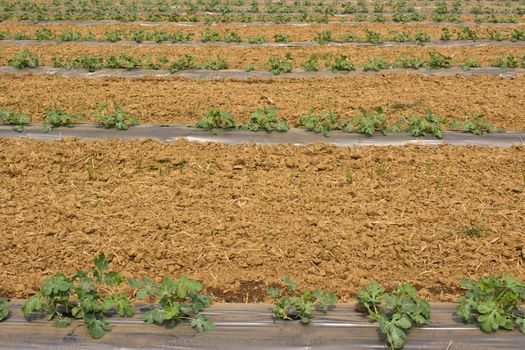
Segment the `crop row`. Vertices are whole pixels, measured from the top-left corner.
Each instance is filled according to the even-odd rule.
[[[485,23],[523,23],[523,15],[500,15],[492,14],[488,15],[460,16],[455,14],[437,15],[426,15],[418,13],[379,14],[369,15],[361,13],[357,14],[332,16],[305,12],[297,14],[280,13],[276,14],[227,13],[223,14],[181,14],[177,13],[167,14],[137,14],[102,12],[98,13],[93,12],[76,14],[64,12],[50,13],[0,13],[0,21],[10,20],[29,21],[57,21],[66,20],[71,21],[94,20],[116,20],[126,22],[140,21],[159,22],[183,22],[224,23],[250,23],[257,22],[280,23],[327,23],[332,21],[349,22],[417,22],[426,21],[458,23],[466,22]]]
[[[471,115],[465,114],[463,118],[446,119],[439,116],[428,109],[424,115],[401,116],[394,124],[388,125],[386,111],[381,107],[377,107],[370,111],[361,108],[360,113],[349,118],[343,118],[332,112],[326,111],[317,114],[312,111],[298,119],[296,126],[304,128],[309,131],[320,133],[328,137],[331,130],[340,130],[344,132],[365,134],[369,136],[391,132],[400,132],[404,131],[415,137],[430,135],[439,138],[443,137],[445,128],[456,130],[462,130],[477,135],[481,135],[491,132],[493,126],[484,119],[482,115],[476,114]],[[210,130],[212,134],[216,134],[221,130],[234,129],[270,132],[274,131],[283,132],[288,131],[290,126],[286,121],[279,118],[275,108],[262,108],[253,112],[247,124],[239,124],[231,113],[223,110],[213,109],[203,116],[193,127]],[[119,130],[127,130],[130,125],[136,125],[140,124],[139,120],[127,113],[113,101],[111,106],[106,99],[93,113],[93,117],[98,124],[107,128],[115,128]],[[48,109],[43,113],[47,121],[44,125],[43,131],[47,132],[57,127],[73,127],[75,123],[83,121],[87,118],[81,114],[72,114],[54,109]],[[26,114],[11,110],[0,110],[0,122],[12,125],[15,131],[22,132],[26,124],[31,122],[32,118]]]
[[[79,271],[70,276],[60,272],[45,278],[37,293],[27,300],[22,307],[23,315],[28,318],[35,312],[44,312],[57,328],[64,328],[70,325],[73,319],[82,320],[93,338],[100,339],[113,328],[105,318],[115,312],[121,317],[132,317],[135,312],[132,301],[139,300],[155,304],[152,308],[143,314],[144,322],[172,328],[182,321],[189,321],[197,332],[214,330],[214,322],[201,312],[212,304],[213,298],[205,292],[202,284],[183,275],[174,281],[171,277],[165,277],[159,282],[147,277],[140,279],[126,278],[123,273],[109,270],[109,263],[101,252],[94,260],[94,268]],[[525,319],[520,305],[525,302],[525,282],[517,280],[511,275],[485,277],[480,280],[465,279],[460,282],[464,293],[457,300],[456,314],[466,323],[477,324],[484,333],[492,333],[499,329],[512,330],[516,328],[525,334]],[[401,284],[389,294],[378,282],[372,282],[357,292],[356,311],[378,323],[381,334],[392,349],[400,349],[404,347],[409,329],[415,326],[422,326],[431,324],[430,303],[419,297],[416,289],[411,284]],[[305,325],[310,323],[316,311],[326,313],[333,308],[337,300],[336,295],[324,290],[301,291],[293,280],[286,274],[278,286],[267,289],[267,294],[274,302],[273,319],[296,320]],[[0,297],[0,321],[8,318],[10,312],[8,301]]]
[[[228,30],[223,34],[211,28],[206,28],[198,34],[186,31],[171,31],[161,30],[147,31],[143,29],[126,30],[108,30],[101,34],[95,35],[90,31],[84,34],[75,30],[66,30],[57,32],[45,27],[29,33],[23,31],[13,32],[0,31],[0,40],[54,40],[64,42],[97,41],[118,42],[124,40],[129,40],[141,43],[145,41],[185,43],[195,40],[202,42],[215,42],[260,44],[271,41],[279,43],[288,43],[296,40],[287,33],[276,32],[270,39],[261,35],[244,38],[236,31]],[[428,32],[418,29],[414,32],[406,31],[401,32],[390,31],[386,37],[379,33],[365,29],[365,36],[360,36],[354,31],[347,31],[337,37],[329,30],[318,32],[309,39],[320,44],[354,42],[364,43],[403,42],[422,44],[429,42],[432,38]],[[496,29],[484,30],[478,30],[465,27],[451,29],[443,26],[439,40],[443,41],[456,40],[469,40],[474,41],[485,39],[500,41],[504,40],[525,41],[525,29],[515,28],[508,32],[503,32]]]
[[[114,3],[110,1],[89,3],[85,0],[76,4],[72,1],[55,1],[51,4],[43,2],[22,2],[4,1],[0,4],[0,11],[7,13],[22,12],[40,14],[61,11],[65,13],[105,13],[109,12],[124,13],[154,13],[167,14],[175,12],[180,12],[192,14],[200,12],[230,13],[235,12],[276,14],[281,13],[301,13],[308,12],[327,15],[348,14],[359,13],[363,14],[372,13],[378,14],[389,12],[401,14],[408,13],[412,14],[420,12],[414,3],[401,0],[388,4],[382,1],[377,1],[371,4],[363,0],[359,0],[355,2],[327,3],[320,1],[303,2],[297,1],[289,3],[283,1],[277,2],[271,2],[267,1],[263,4],[256,1],[249,1],[237,0],[233,2],[207,1],[194,2],[182,1],[161,1],[155,3],[149,2],[138,3],[134,1],[123,3]],[[513,13],[518,14],[525,14],[525,6],[503,6],[499,7],[485,6],[480,3],[473,5],[463,5],[462,1],[458,0],[448,4],[444,1],[437,1],[425,9],[435,15],[458,14],[464,13],[479,14]]]
[[[173,61],[164,56],[154,58],[150,55],[142,57],[134,57],[127,54],[104,56],[91,55],[52,57],[52,64],[55,68],[78,69],[86,69],[91,72],[104,68],[115,69],[149,69],[153,70],[168,69],[172,73],[179,71],[197,69],[216,70],[226,70],[230,68],[230,64],[226,58],[219,56],[199,63],[196,57],[184,54]],[[452,57],[431,51],[428,60],[416,56],[400,55],[390,62],[378,56],[371,56],[361,67],[363,71],[380,71],[394,68],[403,69],[447,69],[453,66]],[[346,73],[357,70],[356,66],[347,55],[323,55],[313,54],[299,64],[303,71],[320,71],[324,68],[336,72]],[[28,50],[24,50],[7,61],[9,65],[19,69],[40,67],[42,62],[42,57]],[[294,70],[292,55],[288,53],[283,56],[271,56],[264,67],[273,74],[290,73]],[[525,68],[525,56],[516,58],[513,54],[505,55],[501,54],[491,63],[491,67],[506,68]],[[478,58],[472,57],[467,59],[458,66],[466,70],[481,67]],[[244,71],[252,71],[258,68],[255,64],[249,64],[244,67]]]

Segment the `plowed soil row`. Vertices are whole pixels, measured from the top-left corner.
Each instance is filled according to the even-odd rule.
[[[355,291],[371,280],[378,280],[390,287],[399,282],[411,282],[431,301],[451,301],[457,293],[460,278],[509,272],[524,280],[525,148],[432,148],[418,147],[341,149],[327,146],[298,147],[289,145],[274,147],[255,145],[233,146],[179,142],[170,146],[152,141],[116,142],[84,142],[80,141],[42,142],[25,139],[0,139],[0,218],[3,226],[0,235],[0,294],[23,298],[34,292],[42,277],[59,271],[70,272],[88,266],[100,250],[109,255],[114,269],[136,276],[189,275],[202,281],[220,301],[264,301],[264,289],[285,274],[293,275],[301,287],[323,288],[336,292],[344,300],[355,296]],[[468,237],[467,230],[477,226],[483,231],[480,238]]]
[[[427,108],[444,117],[463,117],[464,113],[482,113],[493,125],[511,130],[525,130],[525,102],[525,77],[506,79],[498,77],[465,76],[427,77],[415,74],[380,74],[369,76],[315,79],[194,81],[180,78],[102,78],[92,79],[34,75],[16,75],[2,74],[0,78],[0,108],[18,109],[34,116],[34,121],[43,121],[41,115],[46,108],[56,108],[71,112],[87,114],[87,121],[94,121],[91,112],[106,98],[113,98],[122,107],[145,123],[194,124],[213,107],[231,111],[238,121],[245,122],[256,108],[276,107],[280,117],[294,124],[300,116],[307,114],[312,109],[316,111],[329,110],[347,118],[357,113],[359,107],[372,108],[380,105],[386,108],[393,123],[401,114],[423,113]]]
[[[118,56],[122,54],[127,54],[133,57],[143,57],[149,55],[156,57],[166,57],[173,61],[184,55],[196,56],[197,62],[201,63],[221,57],[225,58],[232,69],[242,69],[251,63],[258,69],[267,69],[268,60],[273,56],[283,57],[289,52],[292,56],[292,63],[294,67],[300,68],[302,63],[315,54],[320,58],[321,68],[325,60],[338,55],[346,55],[354,64],[361,66],[374,56],[380,57],[392,63],[401,55],[416,57],[428,60],[431,52],[438,52],[444,55],[452,57],[452,65],[460,66],[468,59],[476,58],[481,66],[490,66],[499,56],[512,54],[520,60],[525,54],[525,47],[450,47],[437,49],[429,47],[373,47],[339,46],[297,47],[255,47],[201,46],[160,46],[150,47],[124,46],[95,46],[79,44],[51,44],[47,45],[29,45],[24,47],[8,46],[3,47],[0,55],[0,65],[6,66],[13,57],[25,49],[42,56],[41,65],[52,66],[54,57],[71,57],[75,58],[84,55],[95,55],[106,57],[111,55]]]
[[[307,26],[295,25],[263,25],[259,26],[238,24],[219,24],[208,26],[203,24],[194,26],[176,26],[168,24],[160,24],[154,27],[145,26],[136,23],[128,24],[99,24],[91,26],[78,26],[71,24],[57,24],[39,23],[35,24],[8,22],[0,23],[0,31],[12,33],[24,32],[28,34],[45,27],[56,33],[74,30],[85,36],[91,31],[96,37],[103,36],[107,32],[118,30],[129,32],[133,30],[143,30],[147,32],[159,31],[193,33],[198,40],[206,27],[218,32],[223,36],[228,32],[235,31],[245,40],[251,37],[264,36],[269,40],[273,40],[273,36],[277,33],[289,35],[292,41],[309,41],[315,39],[316,35],[323,31],[331,31],[334,38],[339,38],[345,35],[352,34],[362,37],[366,37],[366,30],[376,32],[387,38],[393,36],[393,32],[399,33],[403,32],[410,33],[413,38],[417,30],[425,31],[435,40],[439,39],[444,27],[448,27],[455,38],[455,32],[461,32],[464,27],[453,24],[433,25],[417,23],[402,24],[398,23],[357,23],[352,26],[335,23],[327,24],[311,24]],[[478,32],[480,37],[488,38],[490,30],[498,30],[504,37],[508,37],[514,28],[525,29],[525,25],[518,25],[514,27],[502,26],[489,27],[477,25],[469,26],[469,28]]]

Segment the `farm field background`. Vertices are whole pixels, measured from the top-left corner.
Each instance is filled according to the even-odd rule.
[[[389,322],[404,330],[416,324],[429,325],[426,302],[452,302],[465,293],[464,278],[513,275],[505,290],[520,287],[525,301],[525,148],[523,144],[497,148],[495,139],[486,138],[485,147],[437,145],[448,129],[459,139],[525,131],[525,1],[0,0],[0,319],[4,318],[6,298],[26,299],[24,317],[38,309],[44,277],[63,272],[70,275],[94,261],[94,279],[111,287],[112,278],[150,277],[157,282],[164,276],[186,276],[202,283],[202,291],[223,303],[261,303],[276,300],[274,287],[285,284],[292,291],[320,288],[335,294],[325,294],[325,312],[335,295],[341,304],[357,300],[363,306],[363,288],[380,288],[370,282],[377,281],[392,293],[416,294],[425,301],[410,296],[424,316],[421,322],[406,324],[407,318]],[[227,139],[241,129],[247,133],[296,133],[288,128],[303,128],[329,140],[332,130],[342,131],[337,135],[363,134],[363,147],[336,147],[321,143],[300,146],[291,144],[266,145],[254,142],[239,145],[197,141],[199,138],[166,142],[151,139],[122,140],[89,139],[103,128],[117,128],[124,135],[138,125],[194,127]],[[132,309],[139,294],[154,297],[149,280],[132,280],[119,290],[120,304],[113,300],[119,312]],[[106,332],[100,311],[82,317],[94,339]],[[89,124],[87,140],[53,136],[65,127]],[[384,135],[403,132],[409,145],[381,147],[373,143]],[[508,323],[498,325],[509,330],[517,327],[525,333],[525,321],[521,310],[513,316],[511,326]],[[206,296],[192,294],[196,315],[209,304]],[[191,326],[198,330],[211,330],[206,319],[191,319]],[[389,335],[386,341],[393,349],[405,345]],[[108,264],[123,275],[102,276]],[[200,293],[200,283],[183,280]],[[289,307],[272,313],[278,319]],[[429,145],[416,144],[425,136]]]

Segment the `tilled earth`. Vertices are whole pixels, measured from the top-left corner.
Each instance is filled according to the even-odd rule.
[[[195,81],[179,78],[80,78],[38,75],[0,74],[0,107],[20,110],[33,116],[35,121],[43,121],[42,114],[46,108],[55,108],[76,113],[84,113],[89,121],[94,122],[92,112],[106,98],[114,99],[125,110],[140,119],[142,123],[194,124],[212,108],[230,110],[239,122],[247,122],[254,109],[266,107],[278,108],[278,116],[295,125],[299,117],[313,110],[318,112],[328,110],[347,118],[357,114],[360,106],[369,109],[378,106],[385,107],[392,123],[402,115],[422,114],[428,107],[444,118],[464,118],[466,114],[481,114],[496,127],[511,130],[525,130],[525,77],[503,78],[492,76],[422,76],[418,74],[400,74],[386,73],[368,76],[328,78],[260,80],[229,80]]]
[[[451,301],[457,295],[460,278],[512,272],[519,279],[525,279],[525,147],[518,146],[507,149],[462,147],[339,148],[320,145],[305,147],[286,145],[277,146],[201,144],[182,142],[168,145],[152,141],[105,141],[89,142],[73,140],[46,142],[27,139],[0,139],[0,246],[0,294],[15,297],[25,297],[32,293],[45,275],[87,267],[98,252],[103,251],[111,258],[113,268],[134,276],[189,275],[202,281],[219,301],[264,301],[264,289],[285,274],[290,274],[303,287],[324,288],[337,293],[343,300],[354,297],[356,290],[372,280],[378,280],[390,287],[399,282],[413,282],[423,296],[435,301]],[[480,237],[468,235],[478,229]]]

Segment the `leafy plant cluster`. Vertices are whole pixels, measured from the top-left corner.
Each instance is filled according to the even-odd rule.
[[[9,309],[9,303],[7,299],[5,298],[0,298],[0,322],[4,320],[8,317],[10,312]]]
[[[386,293],[385,289],[377,282],[372,282],[363,289],[357,292],[357,298],[358,302],[356,309],[368,315],[370,319],[378,323],[380,331],[386,338],[386,340],[392,349],[401,349],[405,344],[408,330],[414,326],[420,326],[430,324],[430,306],[428,302],[419,298],[416,289],[409,284],[401,284],[391,293]]]
[[[139,125],[140,121],[131,115],[127,113],[120,107],[117,104],[113,99],[111,107],[106,99],[105,99],[94,113],[95,121],[107,129],[115,128],[118,130],[127,130],[130,125]]]
[[[69,326],[74,318],[82,320],[92,337],[96,339],[101,338],[112,329],[111,324],[104,318],[116,314],[122,317],[130,317],[134,315],[134,308],[131,301],[131,296],[126,292],[121,291],[125,285],[126,279],[122,273],[108,270],[109,264],[104,254],[100,253],[94,260],[94,267],[89,270],[79,270],[71,276],[60,273],[45,278],[37,293],[25,301],[22,307],[22,312],[26,318],[30,318],[34,312],[42,312],[46,314],[49,321],[54,320],[54,325],[60,329]],[[199,315],[201,311],[211,303],[211,297],[201,293],[202,284],[183,276],[174,281],[167,276],[159,284],[146,277],[140,280],[128,279],[129,285],[137,290],[136,295],[139,300],[147,299],[156,303],[155,307],[144,314],[144,322],[161,324],[171,329],[183,320],[190,320],[193,327],[199,332],[213,329],[214,325],[205,315]],[[0,301],[0,315],[8,316],[7,306]]]
[[[311,291],[299,291],[295,282],[286,274],[282,279],[286,288],[269,288],[266,293],[276,302],[272,312],[275,319],[290,320],[298,320],[303,324],[308,324],[312,321],[314,311],[327,312],[330,307],[335,303],[337,299],[336,295],[318,289]]]
[[[8,124],[13,126],[13,130],[21,133],[24,129],[24,125],[31,122],[31,117],[25,114],[11,110],[0,110],[0,123]]]
[[[457,301],[460,305],[456,308],[456,314],[460,317],[467,323],[477,324],[484,333],[490,333],[499,329],[512,330],[517,328],[523,333],[525,333],[525,320],[524,311],[519,309],[525,302],[525,283],[517,280],[511,275],[498,276],[484,277],[477,281],[469,279],[461,280],[461,286],[465,291],[464,295],[460,297]]]
[[[219,130],[234,129],[238,129],[255,131],[264,130],[268,132],[277,131],[287,131],[288,127],[287,123],[277,117],[276,109],[272,108],[262,108],[254,111],[251,116],[249,124],[238,124],[230,112],[212,109],[198,121],[193,127],[211,130],[212,134],[217,134]]]

